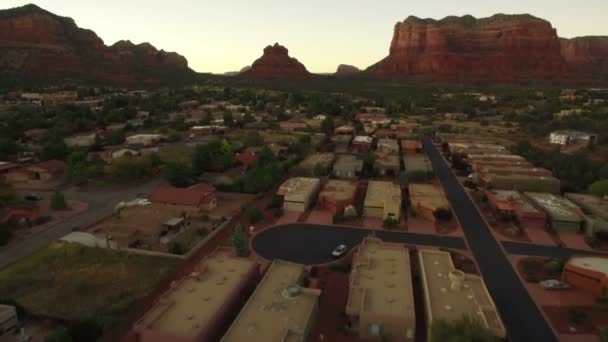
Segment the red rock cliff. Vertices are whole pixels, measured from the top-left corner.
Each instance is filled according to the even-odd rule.
[[[158,50],[148,43],[135,45],[127,41],[122,41],[108,47],[93,31],[79,28],[72,19],[55,15],[34,5],[27,5],[22,7],[0,11],[0,74],[17,79],[50,80],[59,80],[72,79],[126,84],[135,82],[154,83],[177,77],[187,77],[193,74],[184,57],[177,54]]]
[[[357,74],[361,72],[361,70],[354,66],[344,64],[340,64],[337,69],[337,70],[334,75],[337,76],[349,76]]]
[[[269,79],[303,79],[312,77],[312,74],[307,71],[306,67],[295,58],[290,57],[288,53],[288,49],[276,43],[272,46],[268,46],[265,48],[262,56],[254,62],[250,68],[240,73],[239,75],[246,78]]]
[[[560,42],[555,30],[549,22],[529,15],[499,15],[478,19],[471,16],[455,17],[447,17],[439,21],[409,17],[404,21],[396,24],[388,57],[367,69],[367,73],[372,76],[382,78],[398,76],[406,76],[423,80],[445,82],[513,82],[531,80],[546,80],[567,78],[572,75],[560,52]]]
[[[586,37],[580,37],[569,39],[560,39],[562,55],[568,64],[575,68],[581,74],[593,79],[603,78],[605,80],[608,76],[608,36],[588,36]]]

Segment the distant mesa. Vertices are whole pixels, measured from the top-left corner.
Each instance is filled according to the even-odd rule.
[[[149,43],[135,44],[127,40],[120,41],[108,47],[92,30],[79,28],[73,19],[56,15],[35,5],[24,6],[0,11],[0,78],[13,80],[50,81],[78,80],[117,84],[158,84],[165,81],[180,80],[194,77],[195,73],[189,68],[186,58],[174,52],[159,51]]]
[[[469,15],[460,17],[450,16],[440,20],[422,19],[412,16],[396,24],[388,56],[365,71],[367,75],[377,78],[407,77],[419,80],[437,82],[498,82],[502,83],[536,81],[589,80],[594,71],[606,70],[607,46],[606,37],[560,39],[555,30],[548,21],[527,14],[515,15],[497,14],[491,17],[478,19]]]
[[[356,67],[351,65],[341,64],[340,64],[337,69],[337,70],[334,75],[337,76],[349,76],[357,74],[361,72],[361,70]]]
[[[250,66],[245,66],[239,71],[232,71],[223,73],[224,76],[236,76],[245,71],[249,70],[252,67]]]
[[[239,76],[241,77],[253,79],[306,79],[314,77],[312,74],[307,71],[306,67],[295,58],[289,56],[288,49],[276,42],[274,45],[268,46],[265,48],[262,56],[254,62],[250,68],[240,73]]]

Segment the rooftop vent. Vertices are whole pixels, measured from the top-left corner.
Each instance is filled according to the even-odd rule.
[[[288,299],[293,299],[297,297],[301,294],[301,288],[298,286],[291,286],[286,288],[285,288],[283,292],[283,297],[284,297]]]
[[[453,291],[459,291],[462,289],[464,281],[465,276],[464,272],[463,272],[459,270],[452,270],[448,275],[448,277],[450,281],[450,289]]]
[[[444,307],[446,311],[448,311],[452,310],[452,307],[449,305],[447,305]]]

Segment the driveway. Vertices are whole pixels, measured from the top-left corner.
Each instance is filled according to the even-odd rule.
[[[87,210],[58,223],[41,232],[31,236],[25,240],[6,248],[0,250],[0,268],[12,263],[41,249],[50,243],[57,240],[71,232],[74,227],[85,227],[109,215],[113,212],[115,205],[124,200],[132,199],[140,193],[147,194],[156,188],[159,184],[158,179],[141,185],[111,189],[105,191],[83,192],[76,189],[71,189],[64,191],[66,198],[80,201],[88,203],[89,205]]]
[[[252,240],[252,248],[259,255],[269,260],[278,259],[309,265],[326,263],[334,260],[331,255],[332,250],[340,244],[345,244],[351,249],[360,243],[362,239],[373,232],[384,241],[410,244],[435,246],[456,249],[466,249],[463,239],[456,237],[441,237],[437,235],[431,235],[392,231],[382,231],[345,227],[299,223],[292,223],[272,227],[255,235]]]
[[[503,251],[474,205],[446,163],[430,140],[426,139],[424,143],[424,149],[431,161],[438,177],[442,182],[448,198],[460,222],[469,246],[478,264],[486,284],[498,308],[511,340],[516,342],[541,341],[546,342],[557,341],[556,336],[515,272]]]

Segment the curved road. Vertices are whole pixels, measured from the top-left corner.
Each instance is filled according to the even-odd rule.
[[[269,228],[255,235],[252,240],[252,248],[259,255],[269,260],[280,259],[310,265],[326,263],[334,260],[331,255],[332,250],[340,244],[346,244],[350,250],[360,243],[363,238],[373,232],[384,241],[409,244],[428,245],[456,249],[465,249],[466,247],[463,239],[456,237],[442,237],[435,235],[418,234],[394,231],[378,231],[348,227],[319,225],[300,223],[293,223]]]

